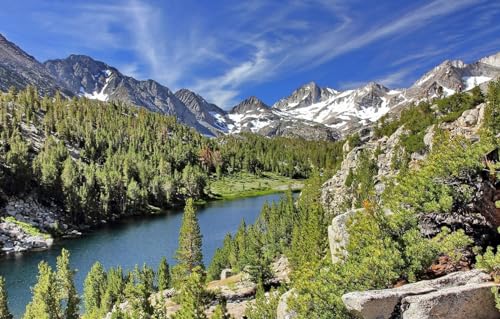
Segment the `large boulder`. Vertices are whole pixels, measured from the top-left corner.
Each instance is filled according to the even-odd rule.
[[[291,272],[289,261],[287,257],[283,255],[274,262],[271,265],[271,269],[273,274],[273,278],[271,279],[271,283],[278,284],[287,283],[291,282],[289,277]]]
[[[491,283],[473,284],[448,288],[422,295],[409,296],[402,299],[401,304],[402,319],[468,319],[472,318],[479,319],[495,319],[500,318],[500,312],[496,309],[494,297],[491,290],[497,284],[490,282]]]
[[[350,210],[333,218],[332,224],[328,226],[328,237],[332,260],[333,263],[337,263],[347,256],[346,247],[348,243],[349,237],[347,226],[348,221],[358,212],[363,211],[361,209]]]
[[[432,280],[422,281],[402,286],[397,288],[347,293],[341,297],[347,309],[354,315],[360,318],[369,319],[379,319],[402,318],[410,319],[425,318],[442,318],[440,317],[404,317],[404,313],[410,309],[415,310],[416,305],[412,306],[411,302],[421,300],[429,300],[422,296],[430,295],[435,298],[442,296],[443,300],[450,297],[444,297],[445,295],[452,296],[449,289],[455,289],[456,292],[463,291],[468,292],[463,294],[457,293],[453,296],[465,304],[471,302],[475,305],[475,299],[471,297],[475,292],[483,296],[482,286],[492,288],[491,276],[478,270],[453,273],[443,277]],[[475,318],[473,312],[467,312],[470,318]],[[489,313],[492,308],[484,309],[485,313]],[[485,302],[485,307],[491,304],[489,302]],[[417,296],[423,298],[418,300]],[[425,306],[423,306],[417,309],[421,309]]]
[[[233,274],[232,269],[224,269],[221,271],[220,280],[222,280],[227,279],[227,278],[232,276]]]
[[[479,131],[484,121],[485,115],[486,104],[482,103],[474,108],[469,110],[464,111],[460,117],[453,122],[449,123],[442,123],[439,128],[449,131],[453,135],[458,135],[463,136],[470,140],[474,141],[479,139]]]

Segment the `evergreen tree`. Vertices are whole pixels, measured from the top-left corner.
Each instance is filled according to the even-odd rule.
[[[101,302],[103,295],[106,289],[106,274],[102,265],[97,261],[92,267],[87,276],[84,282],[84,302],[86,313],[86,318],[94,318],[98,314],[100,310]]]
[[[76,223],[80,221],[81,210],[78,195],[78,185],[80,181],[80,178],[77,165],[74,162],[69,156],[64,162],[62,171],[61,176],[62,187],[64,198],[64,204],[66,209],[69,213],[72,221]]]
[[[205,280],[202,267],[196,266],[181,285],[179,290],[178,301],[181,307],[175,314],[173,318],[176,319],[206,319],[205,311],[208,306],[208,301],[204,285]]]
[[[10,148],[5,157],[5,164],[8,169],[9,177],[5,179],[6,185],[2,185],[7,194],[16,194],[25,191],[31,178],[31,172],[29,160],[29,146],[22,138],[17,130],[10,139],[9,142]]]
[[[23,319],[59,319],[60,307],[58,303],[58,294],[56,284],[56,276],[46,261],[41,261],[38,267],[39,269],[38,280],[32,291],[33,295],[31,302],[27,305],[25,315],[24,313]]]
[[[4,277],[0,276],[0,319],[13,319],[13,317],[8,308],[8,297],[7,292],[5,286],[5,281]]]
[[[70,254],[68,250],[62,248],[61,255],[57,257],[57,268],[56,277],[58,285],[59,301],[60,306],[65,305],[64,314],[64,319],[79,319],[79,297],[75,287],[74,281],[74,277],[75,271],[70,268],[69,260]]]
[[[106,277],[106,281],[107,281],[105,293],[101,299],[101,307],[104,311],[108,312],[112,310],[114,304],[123,300],[123,296],[124,280],[123,276],[123,272],[121,266],[116,268],[112,268],[107,272]]]
[[[181,280],[183,277],[188,275],[192,272],[194,268],[199,267],[203,268],[202,255],[202,237],[199,225],[194,206],[194,201],[190,197],[186,202],[182,223],[180,230],[178,248],[175,257],[177,261],[174,272],[177,280]]]
[[[269,297],[266,297],[262,284],[259,284],[257,288],[255,303],[247,308],[245,312],[246,317],[254,319],[275,319],[277,316],[277,308],[279,301],[281,295],[279,291],[275,290],[271,290],[269,293]]]
[[[171,284],[170,272],[168,263],[167,262],[166,257],[162,257],[162,258],[159,265],[157,273],[157,285],[158,289],[160,292],[166,289],[170,288]]]

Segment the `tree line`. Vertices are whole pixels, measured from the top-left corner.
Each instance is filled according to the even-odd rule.
[[[36,193],[42,203],[54,202],[64,208],[67,219],[74,224],[92,224],[130,214],[165,208],[184,201],[188,198],[200,199],[207,196],[210,181],[225,175],[241,172],[256,174],[264,172],[274,172],[281,175],[299,178],[307,177],[313,168],[335,169],[341,157],[340,143],[322,142],[308,142],[301,139],[287,138],[271,139],[250,134],[212,139],[204,137],[192,129],[178,123],[175,118],[114,102],[103,102],[81,98],[65,99],[58,95],[41,98],[34,86],[18,92],[14,89],[0,96],[0,194],[13,195]]]

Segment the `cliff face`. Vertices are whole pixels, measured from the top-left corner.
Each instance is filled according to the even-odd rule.
[[[342,300],[349,311],[358,318],[405,318],[409,319],[436,318],[438,313],[443,314],[443,318],[469,318],[473,313],[475,318],[499,318],[491,289],[499,289],[490,276],[477,270],[455,272],[472,267],[469,257],[464,257],[459,266],[450,263],[446,256],[441,256],[428,270],[430,277],[447,275],[434,280],[422,281],[396,288],[370,291],[355,291],[343,295]],[[389,183],[404,183],[399,179],[394,179],[398,174],[398,167],[395,163],[401,155],[406,128],[402,125],[388,137],[375,138],[373,134],[361,145],[350,149],[348,144],[344,145],[345,157],[339,171],[322,186],[321,200],[325,210],[332,218],[332,222],[328,229],[328,237],[333,263],[342,263],[348,256],[346,248],[349,243],[348,223],[354,215],[365,213],[356,197],[363,185],[352,186],[350,182],[351,175],[367,163],[367,158],[377,166],[369,179],[373,186],[369,199],[382,207],[385,214],[389,215],[393,213],[384,202],[386,195],[384,191]],[[482,165],[476,169],[466,169],[449,176],[440,176],[438,181],[443,188],[453,189],[455,195],[450,203],[448,212],[425,210],[415,212],[417,227],[423,237],[432,238],[441,233],[444,226],[452,230],[461,230],[472,239],[474,245],[485,247],[495,245],[500,241],[497,229],[500,225],[500,209],[495,206],[500,197],[500,185],[486,168],[481,169]],[[463,138],[472,145],[477,145],[483,135],[481,129],[486,120],[486,104],[483,103],[463,112],[456,120],[432,125],[423,130],[419,137],[425,146],[423,150],[406,155],[408,159],[406,175],[417,172],[427,164],[426,160],[439,141],[438,135]],[[485,151],[483,164],[487,161],[498,161],[498,149]],[[434,152],[431,158],[435,159]]]

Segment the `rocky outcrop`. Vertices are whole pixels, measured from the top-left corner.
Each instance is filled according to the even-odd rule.
[[[271,264],[271,269],[273,274],[273,278],[271,279],[272,283],[280,284],[284,283],[288,283],[290,282],[290,278],[289,278],[291,271],[291,270],[288,258],[285,256],[281,256],[281,257],[277,259],[274,263]]]
[[[232,270],[230,269],[224,269],[221,271],[220,280],[228,279],[227,278],[233,275]]]
[[[437,279],[409,284],[398,288],[349,293],[342,296],[342,300],[349,311],[357,317],[365,319],[395,319],[454,318],[458,319],[473,318],[499,318],[500,314],[496,308],[491,290],[496,284],[492,282],[490,276],[478,270],[473,270],[466,272],[457,272]]]
[[[345,213],[339,215],[333,218],[332,223],[328,228],[328,237],[331,254],[332,262],[336,263],[344,259],[347,255],[346,247],[348,243],[349,237],[347,226],[349,219],[362,210],[350,210]]]
[[[321,195],[321,201],[324,208],[331,216],[335,216],[351,208],[353,200],[353,194],[348,190],[348,186],[346,185],[346,181],[350,173],[354,171],[357,168],[361,152],[365,149],[371,150],[372,146],[365,146],[363,147],[356,147],[345,156],[340,168],[333,177],[323,184]]]
[[[5,221],[0,222],[0,240],[1,250],[0,254],[4,253],[5,254],[17,253],[32,250],[41,250],[49,248],[53,244],[53,240],[48,234],[34,234],[29,232],[17,223],[3,220]]]
[[[500,317],[500,312],[496,309],[494,299],[491,290],[497,284],[491,283],[486,283],[482,284],[471,284],[459,287],[453,287],[422,295],[410,296],[403,299],[401,303],[402,315],[402,319],[437,319],[441,318],[445,319],[468,319],[472,317],[478,319],[496,319]]]
[[[283,294],[280,298],[277,309],[277,319],[293,319],[297,317],[297,313],[293,310],[289,309],[288,304],[289,299],[295,297],[296,297],[297,293],[295,289],[291,289]]]
[[[354,191],[349,188],[346,182],[350,173],[355,172],[359,165],[361,153],[368,152],[370,157],[375,160],[378,168],[377,174],[374,177],[375,188],[377,195],[381,194],[385,188],[385,181],[389,178],[396,175],[397,171],[392,168],[393,158],[398,155],[398,144],[401,136],[405,133],[405,129],[402,127],[397,130],[389,137],[384,137],[377,140],[370,141],[361,146],[351,149],[345,156],[340,168],[333,177],[323,184],[321,195],[321,201],[324,208],[331,216],[335,216],[353,208]],[[346,143],[342,149],[349,150],[349,145]]]
[[[456,120],[450,123],[441,123],[440,128],[449,132],[453,135],[459,135],[464,137],[472,141],[476,141],[479,140],[479,131],[481,127],[484,122],[484,118],[485,114],[486,104],[482,103],[474,108],[469,110],[464,111],[460,117]]]
[[[33,198],[29,196],[23,199],[19,198],[10,198],[5,206],[0,209],[0,215],[5,217],[0,218],[0,246],[2,247],[0,253],[8,254],[30,250],[47,249],[53,244],[53,238],[50,234],[55,233],[72,237],[82,235],[67,224],[63,222],[61,216],[62,212],[55,206],[46,207]]]
[[[59,208],[55,206],[48,207],[43,205],[32,197],[23,198],[13,198],[9,199],[7,203],[0,211],[5,216],[10,216],[21,222],[27,223],[38,229],[47,232],[59,228],[63,231],[69,227],[65,224],[60,222],[60,217],[61,213]]]

